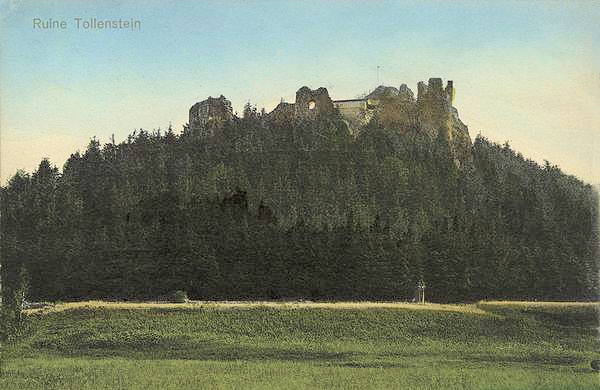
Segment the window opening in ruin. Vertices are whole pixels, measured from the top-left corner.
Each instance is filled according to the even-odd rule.
[[[316,105],[316,102],[313,100],[312,100],[308,102],[308,109],[311,110],[315,109]]]

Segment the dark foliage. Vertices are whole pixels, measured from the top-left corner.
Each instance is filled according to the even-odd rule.
[[[252,110],[242,119],[236,119],[208,138],[187,129],[181,134],[139,131],[120,144],[91,141],[85,153],[71,155],[61,173],[45,159],[31,176],[19,172],[2,191],[2,273],[5,300],[13,299],[18,280],[25,275],[31,300],[59,300],[93,298],[151,298],[184,289],[192,299],[296,298],[323,299],[411,299],[418,280],[427,281],[427,298],[442,302],[486,298],[591,299],[597,296],[598,279],[596,218],[598,197],[590,186],[548,164],[542,167],[509,149],[478,137],[472,147],[472,164],[458,170],[445,139],[432,140],[415,129],[407,132],[374,126],[364,129],[358,139],[352,139],[344,123],[330,117],[286,127],[268,126],[261,115]]]

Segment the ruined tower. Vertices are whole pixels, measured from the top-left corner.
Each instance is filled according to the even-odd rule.
[[[305,86],[297,90],[294,103],[287,103],[282,100],[271,112],[262,117],[262,125],[286,127],[300,121],[309,121],[328,116],[344,121],[351,135],[355,137],[370,123],[386,128],[393,129],[402,134],[408,131],[415,130],[425,133],[433,139],[442,136],[447,140],[457,165],[462,166],[471,158],[469,153],[471,142],[467,127],[459,119],[457,110],[452,106],[454,95],[453,81],[448,80],[445,87],[441,78],[430,78],[427,84],[419,82],[416,100],[412,91],[404,83],[398,88],[381,85],[365,97],[354,99],[337,100],[333,101],[330,97],[327,89],[323,87],[313,90]],[[212,135],[216,129],[220,129],[229,121],[233,119],[232,104],[222,95],[217,98],[209,98],[192,106],[189,112],[189,129],[197,134]]]
[[[308,120],[317,118],[320,114],[330,114],[334,113],[334,106],[326,88],[321,87],[315,90],[312,90],[305,86],[296,91],[295,110],[295,115],[296,119],[303,120],[308,119]]]
[[[422,82],[418,83],[417,103],[418,113],[418,119],[423,131],[435,138],[439,131],[444,131],[450,141],[453,136],[452,132],[453,124],[452,105],[453,85],[451,80],[447,82],[446,88],[443,87],[443,83],[441,78],[430,78],[427,86]]]
[[[209,97],[205,100],[197,103],[192,106],[189,111],[189,128],[194,129],[198,129],[208,134],[212,134],[215,128],[222,128],[226,122],[232,119],[233,115],[231,102],[222,95],[217,98]]]

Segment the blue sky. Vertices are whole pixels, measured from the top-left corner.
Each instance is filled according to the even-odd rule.
[[[93,135],[106,142],[113,133],[118,141],[137,128],[166,128],[170,122],[178,131],[187,120],[189,106],[209,96],[225,95],[239,112],[247,100],[270,111],[282,97],[291,102],[299,86],[327,87],[333,98],[352,98],[377,86],[376,66],[381,66],[380,83],[396,86],[405,83],[416,92],[416,83],[434,76],[454,80],[457,91],[455,105],[474,138],[479,132],[497,142],[509,141],[517,150],[538,161],[547,159],[586,181],[600,182],[600,111],[600,15],[598,3],[578,1],[489,1],[441,2],[341,1],[102,1],[0,1],[0,149],[0,174],[2,183],[20,167],[32,171],[43,156],[61,167],[71,151],[83,149]],[[134,19],[142,21],[140,31],[76,30],[73,18]],[[69,24],[66,30],[34,30],[32,18],[64,20]]]

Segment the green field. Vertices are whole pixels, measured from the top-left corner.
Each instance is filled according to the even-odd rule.
[[[2,353],[0,389],[264,389],[268,388],[291,389],[311,388],[338,389],[599,389],[600,377],[588,367],[591,359],[600,358],[596,304],[491,302],[474,305],[422,305],[399,303],[287,303],[110,304],[98,302],[57,305],[49,309],[29,310],[18,342],[4,347]]]

